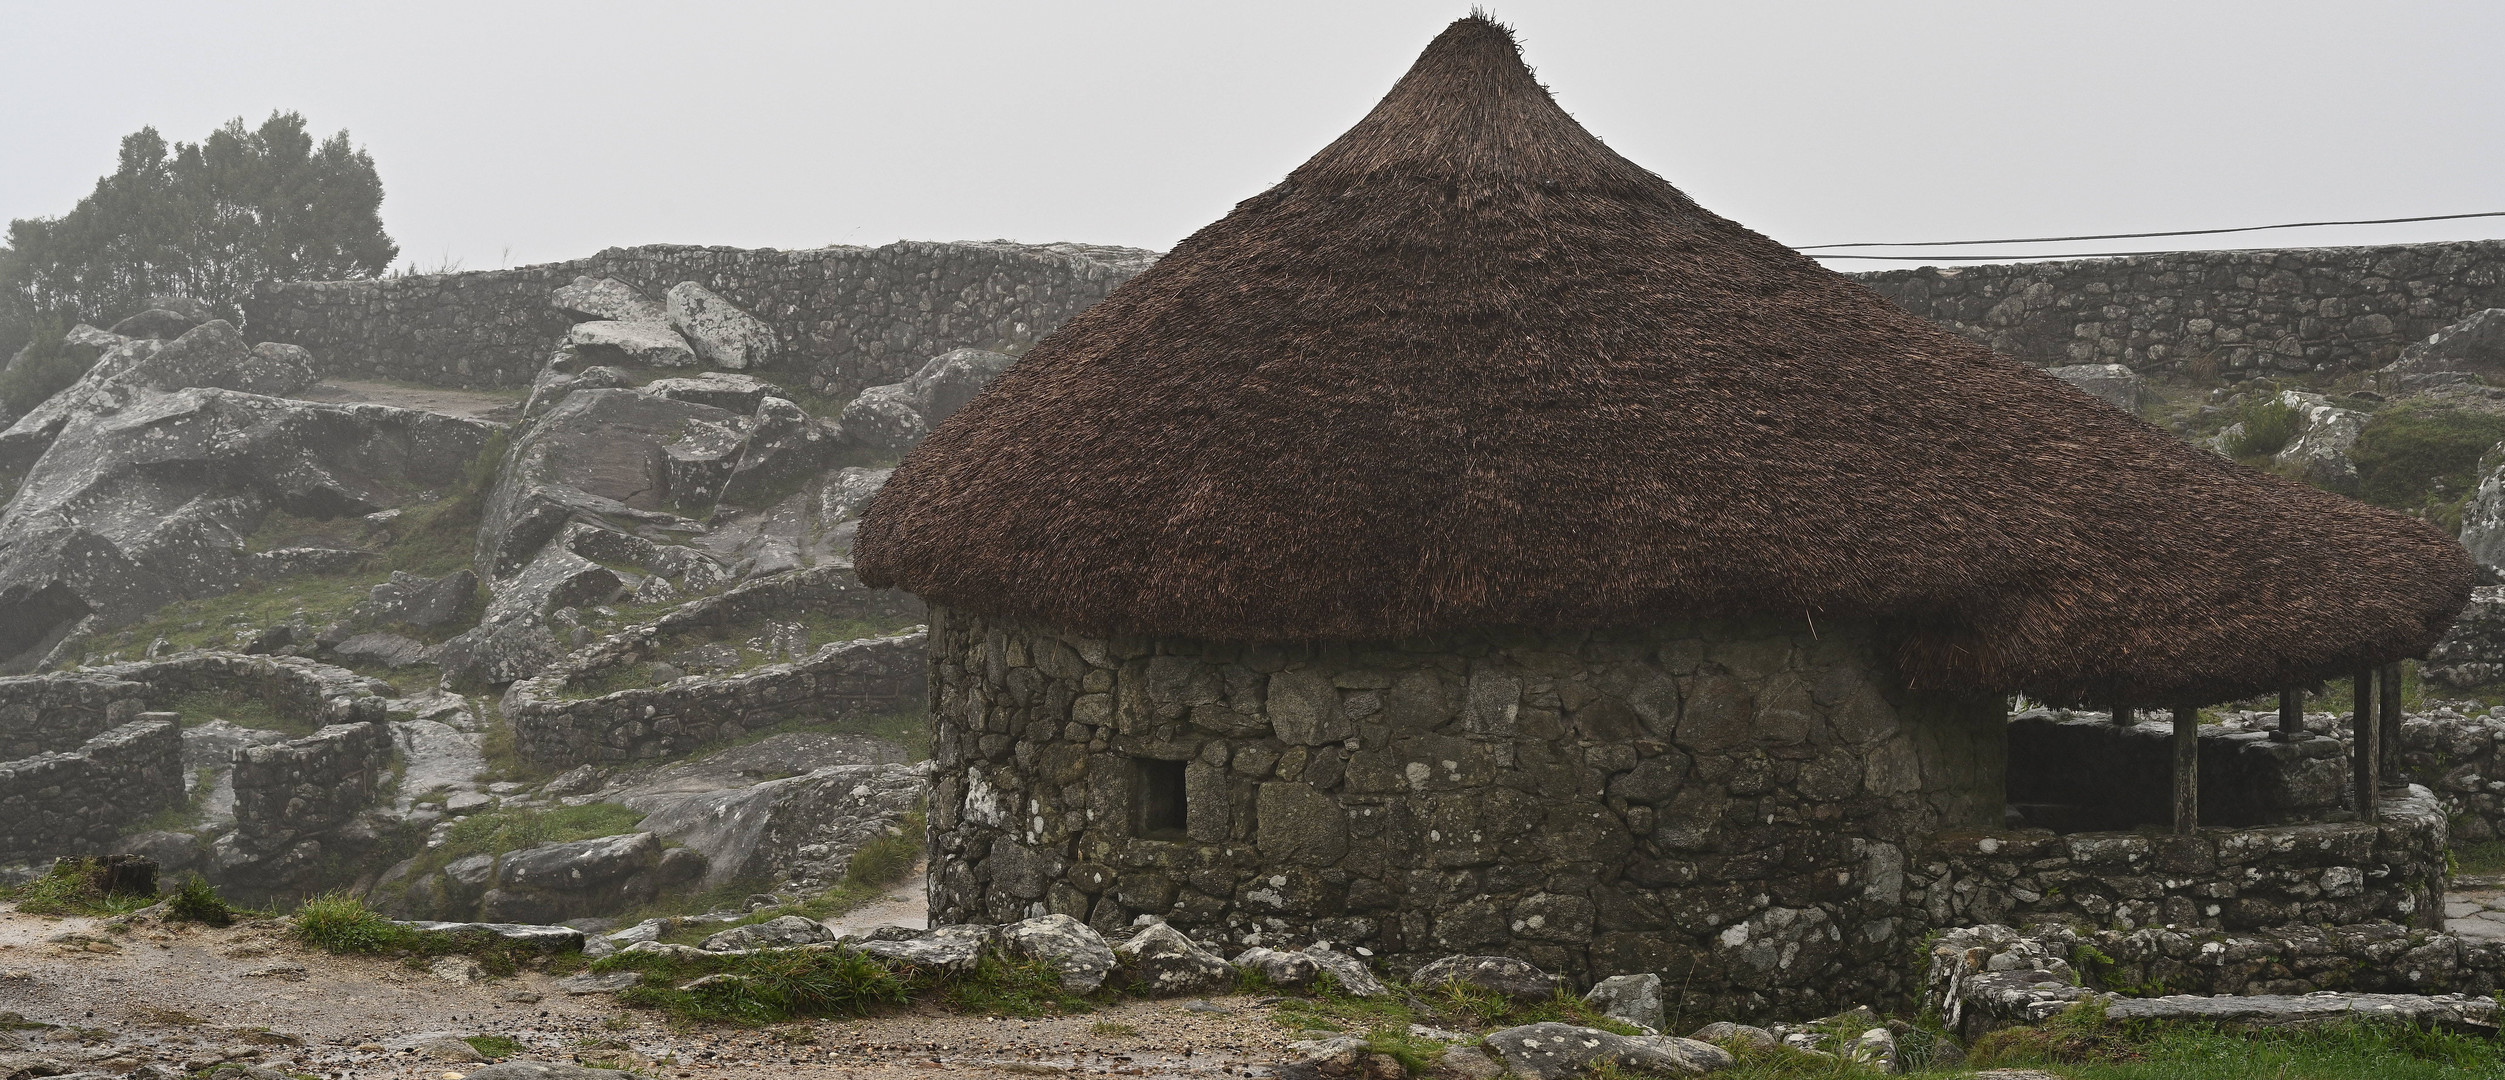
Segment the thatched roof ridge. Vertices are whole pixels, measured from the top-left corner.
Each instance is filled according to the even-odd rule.
[[[1506,30],[1474,16],[1446,29],[1370,115],[1275,187],[1246,201],[1047,339],[911,454],[870,506],[855,549],[863,580],[972,610],[1100,632],[1147,632],[1239,640],[1398,638],[1470,627],[1606,627],[1725,615],[1873,622],[1889,632],[1908,685],[2175,702],[2271,689],[2421,652],[2466,600],[2473,569],[2461,547],[2420,522],[2218,460],[2028,367],[1898,310],[1877,294],[1705,209],[1582,130],[1531,76]]]

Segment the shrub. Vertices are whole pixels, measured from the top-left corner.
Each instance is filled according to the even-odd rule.
[[[59,317],[42,317],[33,321],[24,357],[0,375],[0,412],[22,415],[78,380],[99,359],[96,349],[69,344],[62,339],[70,327]]]
[[[187,873],[181,883],[166,902],[164,915],[167,920],[196,922],[215,927],[225,927],[233,921],[233,910],[210,884],[197,873]]]
[[[2240,459],[2273,455],[2286,447],[2295,437],[2301,425],[2301,412],[2294,407],[2283,403],[2274,397],[2245,406],[2241,415],[2242,430],[2229,439],[2226,448],[2231,456]]]
[[[328,952],[347,954],[379,954],[409,949],[415,932],[371,910],[361,901],[344,893],[334,892],[306,900],[295,914],[291,933],[300,941]]]

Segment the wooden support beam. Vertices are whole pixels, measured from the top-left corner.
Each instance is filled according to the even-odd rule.
[[[2395,662],[2382,667],[2379,687],[2380,701],[2377,726],[2379,737],[2378,755],[2380,783],[2386,787],[2398,787],[2403,783],[2400,768],[2400,729],[2403,712],[2402,697],[2404,688],[2402,664]]]
[[[2198,743],[2198,710],[2192,707],[2178,707],[2173,710],[2173,829],[2176,834],[2190,835],[2198,829],[2198,789],[2199,748]]]
[[[2304,690],[2291,687],[2281,691],[2279,701],[2279,715],[2277,728],[2273,735],[2274,741],[2289,742],[2296,741],[2304,736],[2303,711]]]
[[[2131,705],[2117,701],[2111,707],[2111,719],[2114,724],[2127,726],[2134,723],[2134,710]]]
[[[2379,756],[2380,736],[2376,723],[2375,668],[2361,668],[2354,674],[2352,729],[2352,798],[2361,821],[2378,821]]]

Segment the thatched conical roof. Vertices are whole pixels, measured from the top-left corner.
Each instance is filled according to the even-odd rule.
[[[1525,67],[1507,30],[1474,16],[1446,29],[1371,114],[1272,189],[1249,199],[1052,335],[910,455],[870,506],[855,548],[862,578],[970,610],[1098,632],[1151,632],[1227,640],[1390,639],[1474,627],[1603,628],[1726,615],[1875,623],[1886,630],[1907,685],[2176,702],[2256,692],[2421,652],[2466,601],[2474,569],[2459,545],[2417,521],[2228,463],[1922,319],[1769,239],[1713,214],[1605,146],[1562,111]]]

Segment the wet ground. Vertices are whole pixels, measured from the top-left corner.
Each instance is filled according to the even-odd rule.
[[[237,1059],[329,1078],[440,1080],[476,1066],[413,1047],[425,1034],[502,1035],[523,1044],[515,1060],[627,1065],[651,1077],[882,1077],[1086,1075],[1220,1077],[1268,1075],[1292,1038],[1252,998],[1121,1003],[1088,1015],[1028,1020],[961,1015],[927,1009],[873,1019],[793,1025],[765,1031],[710,1027],[679,1030],[603,995],[570,996],[543,972],[464,984],[387,960],[334,956],[298,948],[281,936],[279,922],[263,921],[222,929],[142,924],[117,935],[101,919],[33,917],[0,906],[0,1008],[41,1026],[0,1033],[2,1075],[31,1055],[79,1066],[126,1069],[151,1060],[192,1069]]]

